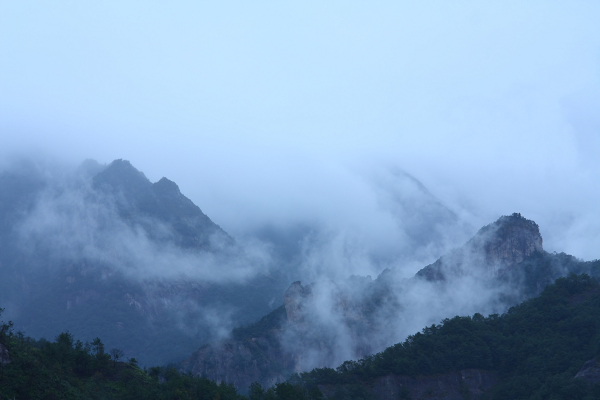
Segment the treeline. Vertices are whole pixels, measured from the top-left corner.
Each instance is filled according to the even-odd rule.
[[[218,385],[213,381],[204,378],[181,374],[173,368],[155,367],[145,370],[139,368],[134,358],[121,362],[122,352],[115,349],[107,352],[99,338],[89,343],[76,342],[69,332],[58,335],[53,343],[42,339],[37,341],[22,334],[13,332],[11,324],[2,322],[0,329],[0,343],[8,352],[8,359],[0,363],[0,399],[173,399],[210,399],[235,400],[247,398],[240,395],[233,386],[223,383]]]
[[[489,399],[573,399],[588,400],[600,398],[600,385],[574,378],[585,362],[600,356],[600,283],[587,275],[571,275],[548,286],[541,295],[512,308],[503,315],[456,317],[428,327],[380,353],[355,361],[347,361],[336,369],[324,368],[294,376],[287,381],[266,389],[256,383],[252,384],[247,397],[240,395],[233,386],[178,372],[175,368],[163,367],[139,368],[135,359],[121,360],[122,352],[114,349],[107,352],[99,338],[87,344],[76,340],[67,332],[56,337],[54,341],[34,340],[12,330],[10,323],[0,324],[0,351],[7,348],[10,360],[0,357],[0,399],[196,399],[309,400],[324,399],[318,385],[332,385],[336,388],[333,398],[366,400],[372,397],[370,390],[376,379],[387,375],[422,376],[448,373],[472,368],[496,371],[500,381],[487,395]],[[410,399],[408,392],[401,392],[401,398]]]
[[[88,344],[75,339],[67,332],[59,334],[52,343],[44,339],[36,340],[13,331],[11,322],[2,322],[0,324],[0,400],[11,399],[26,399],[30,400],[43,399],[150,399],[181,400],[185,399],[212,400],[240,400],[249,398],[238,393],[235,387],[223,382],[219,384],[206,378],[180,373],[177,369],[170,367],[152,367],[148,369],[141,369],[134,358],[122,360],[123,352],[117,349],[106,350],[101,340],[97,338]],[[249,399],[254,400],[299,400],[322,399],[321,393],[317,390],[308,390],[300,385],[283,382],[265,390],[258,384],[253,384],[250,388]]]
[[[336,369],[322,368],[296,376],[292,381],[308,387],[325,384],[350,388],[367,387],[377,378],[391,374],[412,376],[440,374],[472,368],[497,371],[500,375],[500,382],[489,396],[493,399],[600,399],[600,385],[592,385],[583,380],[574,378],[585,362],[600,355],[600,283],[587,275],[571,275],[548,286],[541,295],[512,308],[506,314],[484,317],[479,314],[469,317],[456,317],[428,327],[380,353],[355,361],[347,361]],[[365,398],[365,390],[358,390],[360,397]],[[353,398],[346,392],[346,398]]]

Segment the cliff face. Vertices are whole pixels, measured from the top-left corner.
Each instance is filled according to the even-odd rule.
[[[181,369],[194,375],[205,376],[219,383],[223,381],[232,384],[242,392],[245,392],[252,382],[258,382],[265,387],[269,387],[278,382],[282,382],[292,373],[294,362],[292,358],[283,353],[279,343],[269,338],[260,337],[258,338],[250,338],[242,341],[226,340],[214,345],[206,345],[180,364]]]
[[[255,379],[265,386],[286,377],[285,373],[302,372],[323,367],[335,367],[350,359],[356,359],[381,351],[427,325],[457,314],[466,315],[501,312],[523,300],[537,294],[553,280],[570,272],[589,272],[585,263],[563,254],[550,254],[543,251],[542,240],[537,224],[514,213],[484,227],[466,244],[419,271],[413,279],[398,279],[392,270],[386,270],[374,281],[369,277],[352,277],[342,282],[316,282],[303,286],[299,281],[292,283],[283,296],[286,320],[271,337],[268,347],[260,348],[259,343],[267,337],[258,331],[249,339],[201,350],[186,362],[185,369],[197,373],[204,373],[212,379],[233,381],[242,391]],[[388,377],[379,379],[372,390],[383,398],[393,398],[399,387],[409,387],[414,399],[436,392],[436,398],[452,399],[467,389],[472,396],[477,396],[479,387],[486,388],[493,384],[495,375],[485,372],[464,371],[440,377],[409,378],[405,377]],[[333,388],[323,387],[324,392],[332,393]]]
[[[304,321],[306,304],[312,297],[312,291],[310,286],[303,287],[300,281],[295,281],[291,285],[284,294],[283,298],[288,321],[296,323]]]
[[[576,375],[575,378],[582,379],[593,384],[597,384],[600,383],[600,364],[597,359],[593,359],[587,361]]]
[[[536,223],[523,217],[519,214],[515,213],[510,216],[501,217],[498,221],[481,229],[473,240],[475,245],[484,251],[486,264],[491,265],[499,264],[510,268],[523,261],[534,253],[543,251],[543,241]]]
[[[382,400],[415,399],[442,400],[459,400],[468,399],[477,400],[498,382],[498,376],[497,372],[472,369],[466,369],[458,372],[433,376],[422,376],[414,377],[391,375],[377,378],[372,385],[364,385],[363,389],[374,398]],[[332,385],[318,385],[321,392],[328,398],[338,398],[343,397],[345,391],[353,389],[347,385],[336,386]]]
[[[474,237],[462,247],[442,257],[435,262],[419,271],[416,276],[432,281],[445,280],[457,276],[468,275],[480,275],[485,278],[498,278],[514,269],[517,265],[535,254],[543,252],[543,241],[536,223],[523,217],[517,213],[507,216],[503,216],[493,223],[481,228]]]

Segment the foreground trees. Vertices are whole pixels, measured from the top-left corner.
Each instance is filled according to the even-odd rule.
[[[124,356],[121,350],[106,353],[102,342],[98,337],[88,344],[75,339],[69,332],[61,333],[51,342],[41,339],[37,341],[12,331],[12,324],[3,322],[0,326],[0,343],[7,348],[10,356],[10,362],[0,365],[0,399],[177,399],[205,399],[238,400],[246,398],[238,394],[234,387],[223,383],[219,385],[213,381],[204,378],[181,374],[173,368],[154,367],[147,371],[140,369],[135,359],[129,359],[127,363],[118,361]]]

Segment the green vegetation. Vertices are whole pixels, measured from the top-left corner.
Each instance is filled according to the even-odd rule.
[[[249,400],[320,400],[324,398],[321,392],[315,386],[308,389],[301,385],[296,383],[284,382],[275,384],[274,386],[266,390],[263,389],[261,385],[255,382],[250,387],[249,396]]]
[[[266,389],[255,383],[250,386],[248,396],[249,400],[315,400],[324,398],[317,386],[325,384],[337,387],[332,397],[343,399],[373,399],[370,389],[377,378],[392,374],[409,376],[436,375],[468,369],[492,370],[498,372],[499,382],[487,395],[487,399],[575,399],[588,400],[600,398],[600,385],[574,378],[586,361],[600,356],[600,283],[586,274],[559,279],[545,289],[541,295],[512,308],[503,315],[456,317],[428,327],[380,353],[355,361],[348,361],[335,369],[323,368],[293,376],[290,380]],[[0,363],[0,399],[244,399],[233,386],[183,374],[171,367],[153,367],[147,370],[140,370],[135,359],[119,361],[123,354],[119,349],[106,350],[99,338],[87,343],[77,342],[69,332],[59,334],[52,343],[42,339],[37,341],[14,332],[11,324],[2,322],[0,326],[0,344],[8,349],[10,363]],[[268,328],[277,328],[282,314],[279,309],[258,323],[236,331],[240,338]],[[410,399],[409,391],[399,393],[401,398]]]
[[[0,326],[0,343],[8,349],[10,362],[0,366],[0,399],[172,399],[211,399],[232,400],[245,398],[237,393],[234,387],[224,383],[218,384],[205,378],[182,374],[173,368],[153,367],[146,371],[139,368],[134,357],[125,362],[118,361],[123,352],[113,348],[109,353],[105,351],[104,344],[98,338],[89,343],[74,340],[73,336],[67,332],[58,335],[53,343],[43,339],[36,341],[21,334],[13,332],[11,324],[2,322]]]
[[[439,374],[471,368],[499,371],[500,382],[490,395],[492,399],[600,399],[600,385],[592,385],[574,377],[586,361],[600,355],[600,283],[587,275],[570,275],[547,287],[541,295],[510,309],[506,314],[486,317],[476,313],[473,317],[456,317],[442,321],[441,325],[433,325],[382,352],[357,361],[347,361],[336,369],[324,368],[301,374],[290,380],[306,387],[314,387],[319,384],[330,384],[350,387],[360,382],[365,386],[371,385],[376,378],[392,374],[413,376]]]

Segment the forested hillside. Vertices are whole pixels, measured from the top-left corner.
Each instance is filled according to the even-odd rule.
[[[0,399],[189,399],[220,399],[227,400],[242,399],[233,386],[223,383],[219,385],[205,378],[182,375],[172,368],[154,367],[146,370],[139,367],[135,358],[125,359],[121,349],[107,349],[99,338],[83,343],[67,332],[58,335],[53,342],[26,337],[21,333],[14,333],[11,323],[2,322],[0,336]]]
[[[485,317],[479,314],[468,317],[454,317],[428,327],[380,353],[354,361],[347,361],[335,369],[322,368],[298,375],[291,380],[306,387],[318,387],[332,399],[389,399],[394,398],[415,399],[428,394],[430,399],[455,398],[468,398],[482,394],[479,387],[470,387],[468,380],[474,370],[492,383],[484,394],[491,399],[600,399],[600,371],[593,361],[586,365],[587,370],[581,371],[585,362],[600,357],[600,283],[587,275],[571,276],[557,280],[555,284],[548,286],[541,295],[512,308],[505,314]],[[440,383],[446,375],[462,371],[454,388],[455,394],[462,397],[447,397],[440,390]],[[417,377],[433,376],[429,386],[420,386]],[[445,390],[453,390],[450,384]]]
[[[544,251],[538,225],[516,213],[501,218],[479,230],[472,239],[422,269],[411,279],[402,279],[398,269],[386,269],[376,278],[354,276],[335,282],[323,280],[303,285],[300,281],[292,283],[283,296],[284,307],[272,312],[256,323],[241,329],[236,329],[232,338],[203,346],[180,364],[180,370],[214,379],[232,381],[241,391],[256,380],[264,386],[270,386],[287,378],[294,372],[300,373],[323,367],[334,367],[347,360],[355,360],[379,352],[419,330],[454,315],[501,314],[525,300],[540,294],[546,286],[571,273],[600,277],[600,261],[583,261],[563,253],[551,253]]]
[[[600,283],[586,274],[561,278],[545,289],[541,295],[512,308],[503,315],[455,317],[430,326],[381,352],[355,361],[347,361],[335,369],[319,368],[293,377],[266,389],[256,382],[250,385],[248,397],[252,400],[355,399],[521,399],[575,399],[588,400],[600,398],[600,367],[596,361],[600,354]],[[244,399],[234,387],[223,382],[219,384],[202,377],[183,374],[170,367],[139,368],[135,359],[125,359],[118,349],[105,349],[100,338],[88,343],[82,343],[67,332],[57,336],[54,342],[32,339],[13,331],[10,323],[2,322],[0,337],[0,399]]]

